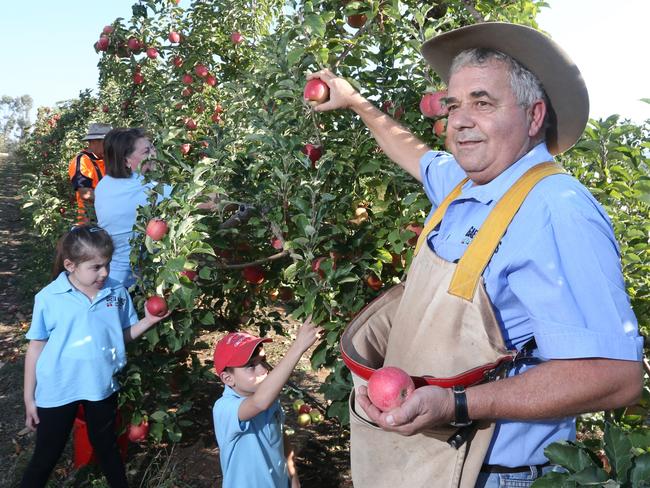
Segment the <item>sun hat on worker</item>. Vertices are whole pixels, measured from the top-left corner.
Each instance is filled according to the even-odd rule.
[[[87,141],[85,140],[95,140],[104,139],[105,135],[113,128],[110,125],[101,123],[91,123],[90,122],[87,135],[81,140]]]
[[[540,81],[550,101],[551,106],[550,110],[556,121],[546,132],[546,143],[551,154],[560,154],[574,145],[583,133],[589,114],[589,99],[586,85],[578,68],[561,47],[546,35],[530,27],[515,24],[499,22],[485,22],[455,29],[436,36],[423,43],[421,51],[425,59],[447,84],[449,81],[451,64],[455,56],[465,50],[475,48],[487,48],[499,51],[512,57],[534,74]]]
[[[247,333],[237,332],[228,334],[218,341],[214,353],[214,364],[217,374],[221,374],[226,367],[240,367],[246,365],[250,359],[257,346],[262,343],[271,342],[271,338],[260,338]]]

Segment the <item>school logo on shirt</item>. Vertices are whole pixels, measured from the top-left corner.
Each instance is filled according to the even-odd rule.
[[[111,294],[106,299],[106,304],[107,308],[115,307],[119,309],[119,310],[123,309],[126,301],[125,298],[121,297],[116,297],[115,295]]]
[[[472,241],[478,232],[478,228],[477,230],[474,226],[471,226],[466,233],[464,237],[461,241],[461,244],[468,246]],[[496,247],[494,253],[495,255],[499,250],[499,246],[500,248],[501,240]]]

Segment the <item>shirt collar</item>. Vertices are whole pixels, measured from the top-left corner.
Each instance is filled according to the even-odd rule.
[[[465,184],[459,199],[474,199],[486,205],[499,200],[505,193],[527,170],[536,165],[545,162],[554,160],[552,155],[548,151],[546,144],[543,142],[533,148],[519,160],[510,166],[490,182],[482,185],[474,185],[470,180]]]
[[[61,294],[76,290],[70,282],[68,278],[68,273],[64,270],[56,278],[53,283],[52,293],[57,294]],[[103,288],[98,293],[95,300],[102,298],[107,295],[111,294],[115,289],[120,287],[121,283],[109,277],[105,281]]]

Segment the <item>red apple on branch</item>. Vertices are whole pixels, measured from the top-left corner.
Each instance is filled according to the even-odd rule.
[[[183,276],[187,278],[191,281],[195,281],[198,277],[198,273],[196,271],[192,270],[184,270],[180,272],[180,276]]]
[[[148,434],[149,430],[149,426],[148,422],[143,420],[139,425],[130,424],[128,428],[128,439],[132,442],[137,443],[141,442],[145,440]]]
[[[368,381],[368,397],[375,406],[382,411],[388,411],[400,406],[415,389],[415,386],[412,379],[405,371],[400,368],[391,366],[386,366],[373,372]]]
[[[209,70],[208,69],[205,65],[201,64],[197,64],[194,69],[197,76],[204,78],[209,74]]]
[[[247,282],[251,284],[259,284],[263,283],[265,278],[265,274],[263,268],[254,264],[253,266],[249,266],[245,267],[242,271],[242,275]]]
[[[356,15],[352,15],[348,16],[347,20],[347,24],[351,27],[358,29],[364,26],[367,20],[367,16],[364,14],[354,14]]]
[[[160,317],[165,315],[168,311],[168,307],[165,299],[159,296],[152,296],[147,299],[145,305],[148,312],[153,315]]]
[[[151,47],[146,50],[146,54],[148,58],[152,59],[156,59],[158,56],[158,52],[156,48]]]
[[[181,39],[181,37],[179,33],[175,31],[171,31],[168,36],[168,40],[172,43],[179,43]]]
[[[446,118],[440,118],[435,121],[433,125],[433,129],[436,136],[441,137],[443,136],[446,130],[446,126],[447,120]]]
[[[367,284],[372,290],[377,291],[381,289],[383,285],[382,281],[376,274],[372,273],[366,277],[366,282]]]
[[[433,93],[426,93],[422,98],[419,105],[421,113],[426,117],[432,118],[437,117],[446,116],[448,111],[443,102],[447,95],[447,91],[438,91]]]
[[[193,83],[193,77],[188,73],[187,73],[183,75],[182,79],[182,83],[186,85],[189,85]]]
[[[187,130],[196,130],[198,126],[194,119],[188,117],[185,121],[185,126]]]
[[[175,56],[172,58],[172,62],[174,66],[179,68],[182,67],[182,66],[184,62],[183,58],[179,56]]]
[[[164,220],[156,218],[152,218],[148,223],[146,227],[146,233],[152,240],[157,241],[164,237],[168,230],[168,225]]]
[[[180,150],[183,155],[187,155],[190,151],[191,149],[191,145],[188,143],[184,143],[180,145]]]
[[[138,53],[140,52],[142,48],[142,44],[139,39],[135,38],[136,37],[132,37],[128,39],[127,44],[128,48],[133,52],[137,54]]]
[[[101,36],[95,45],[95,46],[98,51],[105,51],[108,49],[110,42],[109,38],[105,36]]]
[[[243,37],[241,33],[237,32],[233,32],[230,37],[232,42],[237,45],[243,42]]]
[[[144,81],[144,77],[140,72],[136,72],[133,76],[133,80],[134,84],[138,85],[143,83]]]
[[[302,150],[303,154],[307,155],[311,162],[314,169],[316,167],[316,163],[322,156],[323,150],[322,146],[319,146],[309,143],[303,146]]]
[[[108,35],[112,33],[114,29],[113,26],[109,25],[103,26],[102,33]]]

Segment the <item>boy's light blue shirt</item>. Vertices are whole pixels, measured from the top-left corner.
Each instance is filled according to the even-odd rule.
[[[113,376],[126,364],[123,331],[139,320],[127,290],[119,283],[109,278],[92,302],[84,294],[73,287],[65,271],[36,295],[31,326],[26,336],[29,340],[47,340],[36,364],[36,388],[35,395],[36,405],[40,407],[56,407],[80,400],[100,401],[119,390],[119,385]]]
[[[216,437],[220,452],[220,462],[223,475],[222,488],[239,488],[244,487],[267,488],[285,488],[289,486],[289,479],[284,451],[283,432],[284,415],[278,399],[270,408],[247,421],[240,421],[238,417],[239,406],[245,399],[228,386],[225,386],[223,394],[215,403],[213,409],[213,418]]]
[[[115,178],[108,175],[101,179],[95,190],[95,209],[99,226],[103,228],[111,235],[114,245],[114,251],[111,263],[110,276],[123,284],[128,288],[135,282],[130,265],[130,241],[134,234],[133,230],[136,220],[138,207],[146,205],[150,190],[156,186],[156,182],[144,182],[144,175],[135,172],[128,178]],[[164,185],[163,195],[158,195],[158,201],[169,197],[171,193],[170,185]]]
[[[637,361],[642,357],[643,344],[622,276],[618,247],[607,214],[585,187],[570,175],[554,175],[544,179],[533,188],[512,222],[483,274],[484,282],[508,347],[520,348],[534,335],[540,356],[545,359],[564,359],[597,357]],[[492,181],[484,185],[474,186],[471,181],[465,184],[461,194],[449,207],[440,226],[428,235],[428,244],[438,256],[453,263],[459,259],[496,203],[512,184],[532,166],[553,159],[544,144],[540,144]],[[554,421],[532,422],[498,421],[496,432],[485,463],[515,467],[547,462],[542,450],[553,441],[575,438],[575,419],[571,417]],[[445,197],[466,175],[450,153],[430,151],[421,158],[420,167],[425,191],[435,209]]]

